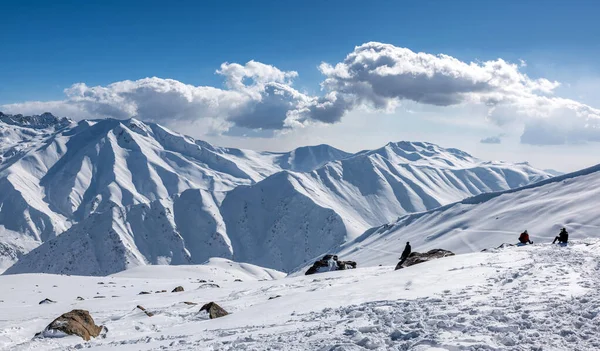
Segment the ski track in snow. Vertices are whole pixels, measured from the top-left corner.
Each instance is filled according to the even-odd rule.
[[[42,316],[40,310],[54,307],[59,303],[40,306],[10,307],[10,319],[0,318],[0,350],[69,350],[76,349],[113,350],[337,350],[600,350],[600,241],[583,241],[563,247],[546,244],[508,248],[435,260],[398,271],[391,271],[392,267],[378,267],[320,274],[315,276],[286,278],[273,281],[224,284],[221,289],[194,288],[181,294],[145,295],[115,302],[107,299],[85,301],[98,324],[105,324],[109,330],[106,336],[86,343],[75,337],[30,340],[33,333],[57,316]],[[209,298],[220,304],[233,314],[217,320],[207,320],[207,316],[197,313],[199,306],[184,306],[179,301],[208,302]],[[158,284],[160,279],[139,279],[131,282],[133,291],[141,290],[139,283]],[[133,308],[139,303],[156,314],[150,319]],[[124,278],[102,278],[121,285]],[[63,279],[86,279],[94,282],[100,278],[67,277]],[[6,303],[10,295],[0,294]],[[68,306],[63,306],[60,313],[68,311]]]

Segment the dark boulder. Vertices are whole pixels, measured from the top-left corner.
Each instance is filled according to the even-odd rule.
[[[185,289],[181,286],[177,286],[176,288],[172,290],[172,293],[179,292],[183,292],[184,290]]]
[[[42,304],[50,304],[55,303],[57,302],[50,299],[46,298],[38,303],[41,305]]]
[[[47,337],[54,337],[68,335],[77,335],[87,341],[88,341],[93,337],[97,337],[101,332],[103,328],[102,326],[97,326],[88,311],[84,310],[78,310],[76,309],[62,315],[49,324],[41,333],[36,334],[36,336]]]
[[[200,312],[205,311],[209,314],[210,319],[213,319],[223,317],[229,314],[221,307],[217,304],[213,302],[211,302],[206,304],[201,307]]]
[[[318,261],[315,262],[307,271],[304,275],[308,275],[330,271],[342,270],[351,269],[355,269],[357,265],[355,261],[343,261],[339,260],[337,255],[332,255],[328,254]]]
[[[424,253],[412,252],[401,267],[399,262],[395,269],[398,269],[429,261],[435,259],[451,256],[455,256],[453,252],[441,249],[434,249]]]

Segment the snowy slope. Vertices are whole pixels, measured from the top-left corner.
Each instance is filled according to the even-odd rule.
[[[473,252],[507,243],[516,243],[519,234],[527,229],[533,242],[551,242],[563,226],[570,232],[570,238],[600,237],[600,219],[598,205],[600,194],[600,165],[580,171],[564,175],[521,188],[501,192],[484,194],[426,212],[407,215],[393,223],[370,229],[354,241],[344,245],[340,252],[343,257],[356,260],[364,265],[391,264],[396,261],[402,251],[406,241],[410,241],[414,251],[425,251],[435,248],[447,249],[457,253]]]
[[[35,274],[0,276],[0,292],[0,350],[60,350],[75,349],[140,351],[147,350],[414,350],[597,350],[600,346],[600,286],[599,263],[600,241],[587,239],[566,247],[543,244],[453,256],[395,271],[392,266],[375,267],[266,281],[247,278],[238,283],[225,271],[208,276],[190,267],[144,267],[108,277],[84,277]],[[51,339],[32,339],[33,334],[41,330],[57,316],[74,308],[88,309],[96,322],[109,328],[106,337],[84,342],[79,336]],[[211,321],[199,311],[201,304],[214,301],[232,314]],[[170,290],[179,285],[184,286],[185,292],[156,294],[155,291]],[[153,313],[154,317],[148,317],[135,306],[141,305]],[[44,298],[55,300],[54,304],[37,305]],[[217,288],[200,280],[214,280]],[[154,292],[147,295],[137,295],[142,291]],[[184,301],[195,302],[199,305],[186,305]]]
[[[214,256],[259,264],[281,270],[290,271],[315,256],[357,236],[368,228],[388,222],[405,213],[426,210],[483,192],[508,189],[548,178],[549,174],[526,165],[483,162],[461,151],[424,143],[391,143],[382,148],[351,155],[326,145],[299,148],[287,153],[261,152],[217,147],[171,131],[159,125],[135,120],[101,120],[74,122],[46,114],[30,117],[3,115],[0,123],[2,160],[0,166],[0,270],[43,242],[52,242],[42,246],[11,271],[104,275],[139,265],[154,264],[199,264]]]
[[[216,281],[231,281],[240,280],[244,281],[281,279],[285,277],[285,273],[251,264],[231,261],[223,258],[212,258],[201,265],[169,266],[165,265],[153,266],[143,266],[137,267],[114,274],[112,277],[125,278],[155,279],[159,278],[166,279],[188,279],[192,277],[196,279]]]
[[[508,164],[500,162],[483,162],[461,151],[441,148],[433,144],[404,142],[389,144],[381,149],[359,154],[339,161],[331,162],[311,173],[281,172],[250,186],[240,186],[228,193],[222,205],[222,214],[227,226],[227,233],[234,243],[234,258],[288,271],[337,245],[355,238],[371,227],[392,221],[404,214],[428,210],[478,194],[515,188],[548,178],[548,174],[542,173],[526,164]],[[276,252],[276,257],[266,257],[263,252]],[[238,237],[240,241],[237,251],[235,243]]]

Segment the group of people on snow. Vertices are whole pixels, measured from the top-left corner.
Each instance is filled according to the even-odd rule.
[[[566,229],[567,228],[562,228],[558,236],[556,236],[553,242],[554,245],[558,240],[558,244],[564,243],[565,245],[568,241],[568,233]],[[524,231],[524,232],[520,234],[519,239],[519,243],[524,245],[529,244],[533,244],[533,241],[530,240],[529,234],[527,230]]]
[[[569,234],[566,229],[567,228],[562,228],[558,236],[557,235],[552,243],[553,245],[558,241],[559,244],[568,244],[568,238]],[[398,263],[397,267],[401,267],[411,254],[411,247],[410,242],[407,242],[403,252],[400,258],[400,262]],[[521,233],[518,239],[520,244],[525,245],[529,244],[533,244],[533,242],[530,238],[529,234],[526,229],[523,233]]]
[[[569,235],[566,228],[562,228],[558,236],[557,235],[552,243],[554,244],[558,241],[559,244],[567,244]],[[406,260],[407,260],[411,253],[411,247],[410,242],[407,242],[404,250],[400,258],[400,262],[398,263],[398,267],[402,266]],[[533,242],[530,238],[529,234],[526,229],[523,233],[521,233],[518,239],[520,244],[525,245],[529,244],[533,244]]]
[[[308,275],[321,272],[351,269],[356,268],[357,264],[353,261],[340,261],[336,255],[329,255],[329,254],[313,264],[305,274]],[[402,266],[412,253],[410,242],[406,242],[406,245],[401,255],[400,260],[396,267],[396,269],[402,268]],[[557,235],[552,243],[553,245],[558,241],[559,244],[567,244],[569,234],[565,228],[562,228],[558,236]],[[518,239],[521,245],[533,244],[533,242],[530,238],[528,231],[526,230],[522,233],[521,233]]]

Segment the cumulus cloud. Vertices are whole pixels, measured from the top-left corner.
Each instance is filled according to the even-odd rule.
[[[59,101],[42,102],[36,101],[1,106],[4,111],[9,112],[29,114],[49,111],[59,115],[69,116],[75,118],[112,118],[123,119],[133,117],[168,124],[180,121],[197,123],[202,120],[201,124],[210,129],[206,132],[222,132],[234,126],[256,129],[281,129],[285,127],[289,112],[297,109],[311,99],[291,87],[292,79],[298,76],[296,72],[284,72],[272,66],[250,60],[246,65],[224,63],[216,73],[223,76],[227,90],[208,86],[194,86],[175,80],[156,77],[116,82],[106,86],[88,86],[84,83],[75,84],[65,90],[66,99]]]
[[[553,96],[553,91],[561,84],[544,78],[532,79],[520,70],[526,66],[524,62],[513,64],[500,59],[481,62],[464,62],[450,56],[441,54],[416,53],[408,49],[386,44],[371,42],[359,46],[342,61],[334,65],[322,63],[320,69],[325,78],[321,86],[325,93],[324,97],[313,100],[313,104],[307,108],[309,118],[329,123],[339,121],[344,114],[362,105],[379,110],[392,110],[405,99],[423,104],[438,106],[478,104],[488,107],[487,119],[501,127],[516,122],[524,124],[528,135],[521,139],[524,143],[538,144],[536,135],[543,133],[538,126],[554,126],[561,125],[569,136],[568,142],[596,141],[599,136],[598,121],[600,117],[600,110],[574,101]],[[560,139],[554,138],[539,139],[539,144],[556,143]],[[560,122],[566,119],[568,123]]]
[[[370,42],[357,47],[340,62],[333,64],[323,63],[318,67],[324,77],[321,96],[310,96],[295,89],[292,82],[299,74],[294,71],[283,71],[273,66],[254,61],[245,64],[225,63],[215,72],[223,77],[225,88],[189,85],[172,79],[152,78],[118,82],[105,86],[90,87],[83,83],[76,84],[65,90],[65,100],[46,102],[30,102],[1,106],[6,112],[27,113],[39,113],[47,111],[80,118],[101,117],[127,118],[134,117],[170,124],[181,121],[205,124],[214,133],[242,129],[279,131],[317,123],[329,124],[339,122],[348,112],[358,109],[394,111],[404,100],[437,107],[469,105],[482,106],[487,112],[486,119],[498,126],[520,125],[523,130],[522,143],[537,144],[577,143],[600,140],[600,110],[573,100],[553,96],[560,83],[543,78],[532,79],[522,71],[526,66],[525,62],[510,63],[501,59],[479,62],[465,62],[444,54],[436,55],[418,52],[388,44]]]
[[[408,49],[386,44],[371,42],[359,46],[341,62],[334,65],[323,63],[319,68],[326,78],[322,85],[324,90],[346,95],[349,103],[348,109],[352,109],[354,104],[367,103],[378,109],[392,107],[401,100],[410,100],[426,104],[445,106],[469,102],[478,102],[493,106],[505,101],[514,95],[531,94],[536,92],[549,93],[560,84],[546,79],[531,79],[519,71],[519,65],[508,63],[501,59],[479,63],[466,63],[447,55],[434,55],[426,53],[416,53]]]

